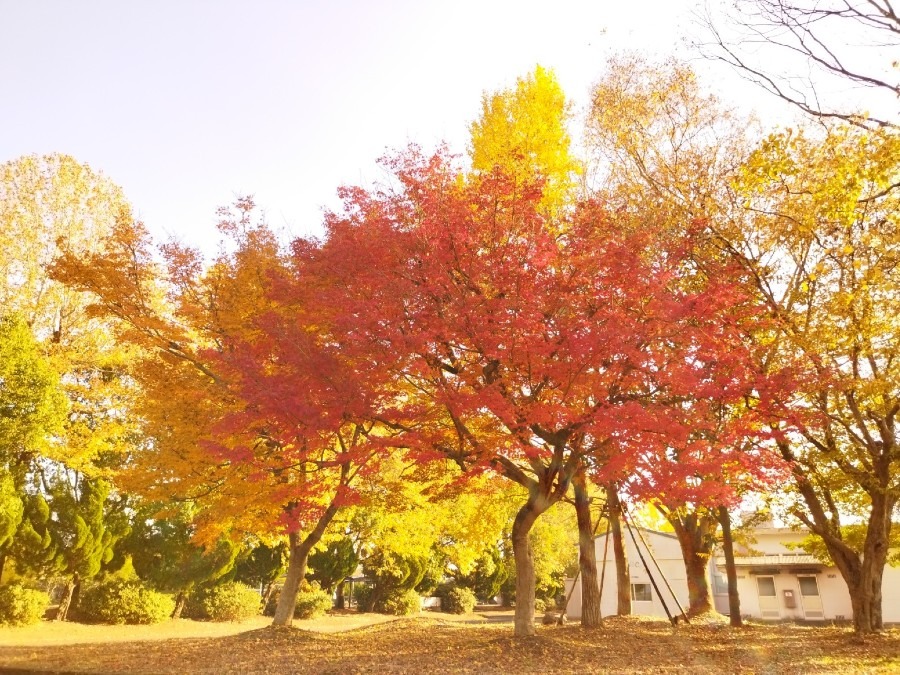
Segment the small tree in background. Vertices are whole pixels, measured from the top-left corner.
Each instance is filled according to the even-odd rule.
[[[176,594],[176,603],[172,614],[173,618],[179,618],[189,594],[199,585],[212,583],[222,578],[234,568],[239,550],[238,546],[225,538],[206,549],[192,542],[193,527],[187,509],[182,509],[167,517],[157,518],[147,518],[148,513],[153,513],[152,507],[137,518],[127,544],[133,560],[134,568],[139,577],[158,590]]]
[[[258,542],[239,557],[235,566],[234,573],[235,580],[260,589],[262,593],[262,607],[266,607],[274,589],[275,582],[286,570],[288,558],[288,548],[286,542],[270,545],[263,542]]]
[[[322,590],[331,593],[336,589],[337,593],[336,606],[342,609],[344,605],[344,579],[353,574],[359,564],[359,556],[353,540],[347,536],[330,541],[325,548],[316,550],[310,555],[309,565],[311,570],[307,575],[310,580],[318,582]]]
[[[53,515],[48,522],[48,529],[57,543],[57,550],[54,565],[60,574],[69,578],[55,618],[63,622],[66,618],[70,607],[77,602],[82,582],[92,578],[100,572],[104,564],[111,561],[116,540],[114,531],[107,527],[105,507],[110,491],[110,483],[101,479],[91,479],[76,472],[60,469],[49,487],[52,498],[50,503]]]

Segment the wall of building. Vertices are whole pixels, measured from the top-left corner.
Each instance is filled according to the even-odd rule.
[[[643,542],[638,537],[638,542],[657,588],[653,588],[651,578],[641,561],[634,544],[626,529],[625,540],[631,583],[642,585],[645,591],[649,585],[650,601],[632,600],[632,614],[667,618],[663,599],[673,615],[681,614],[675,599],[687,610],[688,598],[685,567],[677,539],[671,534],[641,531],[660,566],[661,574],[645,549]],[[607,556],[606,570],[602,585],[601,616],[609,616],[617,614],[616,565],[610,540]],[[580,577],[571,596],[567,613],[570,618],[576,619],[581,617],[581,582]],[[596,555],[598,563],[598,578],[601,574],[607,536],[601,535],[595,539]],[[566,592],[571,590],[572,580],[566,580]]]
[[[735,547],[737,556],[772,556],[773,564],[754,567],[738,566],[738,586],[742,615],[773,620],[851,620],[852,608],[849,591],[837,568],[820,565],[785,565],[780,556],[803,553],[786,545],[800,543],[806,536],[806,532],[780,528],[760,528],[754,533],[755,541],[746,548]],[[686,610],[688,604],[686,575],[679,545],[674,535],[642,531],[675,595]],[[900,567],[885,568],[883,583],[883,619],[885,623],[900,623]],[[601,616],[615,615],[617,610],[616,569],[610,540],[601,600]],[[718,569],[711,563],[710,585],[716,609],[724,614],[728,612],[727,589],[723,568]],[[626,529],[625,539],[632,584],[649,584],[650,580]],[[762,576],[772,576],[777,602],[770,610],[777,610],[777,615],[762,616],[758,579]],[[632,612],[636,615],[667,617],[656,589],[651,589],[652,602],[632,601]],[[669,591],[641,543],[641,548],[660,591],[674,614],[679,613]],[[581,614],[581,585],[580,578],[572,593],[568,609],[568,616],[576,620]],[[819,594],[818,604],[814,598],[805,598],[801,593],[800,576],[815,578]],[[605,534],[595,539],[599,577],[604,554]],[[792,593],[794,607],[789,607],[784,591]],[[566,592],[570,591],[573,580],[566,580]],[[766,569],[777,570],[777,573],[766,573]]]

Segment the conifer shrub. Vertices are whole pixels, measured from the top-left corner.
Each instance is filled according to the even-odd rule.
[[[49,595],[45,592],[29,588],[18,584],[11,584],[0,587],[0,624],[12,626],[23,626],[35,624],[41,620],[49,603]]]
[[[77,611],[80,618],[90,622],[113,624],[152,624],[161,622],[171,617],[175,606],[175,599],[170,595],[161,593],[145,587],[137,582],[116,579],[89,587],[83,591],[79,600]]]
[[[356,602],[359,611],[364,612],[378,611],[372,607],[372,600],[374,592],[374,586],[367,584],[357,584],[352,591],[352,600]]]

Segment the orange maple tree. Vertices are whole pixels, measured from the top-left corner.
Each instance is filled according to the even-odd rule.
[[[149,236],[138,223],[120,221],[104,255],[81,257],[66,253],[55,262],[55,277],[98,298],[92,311],[118,319],[122,338],[143,349],[143,362],[134,375],[144,391],[142,413],[147,441],[134,455],[119,483],[138,494],[154,500],[185,499],[198,503],[199,538],[210,542],[222,535],[288,533],[291,559],[274,622],[290,625],[299,584],[305,576],[307,558],[342,505],[353,500],[352,481],[384,444],[374,441],[371,408],[380,402],[372,379],[363,378],[365,367],[353,362],[330,337],[326,313],[317,311],[304,271],[291,265],[270,229],[253,220],[253,202],[242,199],[232,211],[223,211],[220,228],[229,243],[208,268],[197,251],[171,243],[161,247],[162,261],[156,259]]]

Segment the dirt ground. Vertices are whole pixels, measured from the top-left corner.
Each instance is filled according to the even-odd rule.
[[[602,630],[586,631],[575,625],[539,627],[534,639],[513,639],[511,625],[472,615],[453,621],[428,615],[392,621],[370,615],[328,617],[289,629],[267,627],[265,618],[240,624],[204,624],[182,620],[151,627],[72,626],[66,641],[64,625],[47,623],[27,629],[0,629],[0,672],[87,673],[424,673],[428,672],[487,673],[900,673],[900,632],[897,628],[859,643],[846,628],[786,625],[754,625],[740,630],[717,624],[682,626],[675,631],[665,622],[633,618],[608,620]]]

